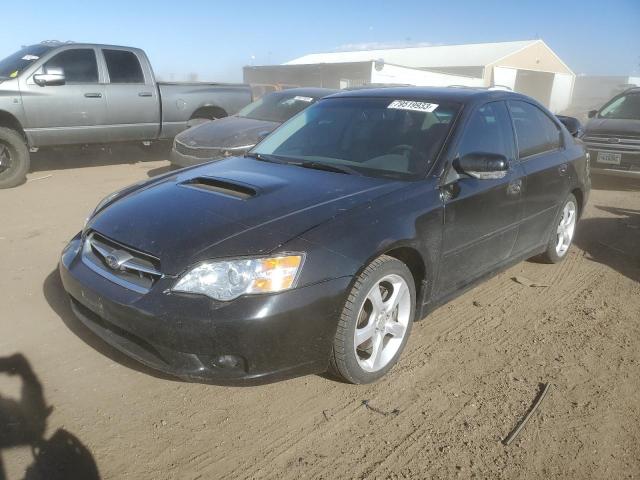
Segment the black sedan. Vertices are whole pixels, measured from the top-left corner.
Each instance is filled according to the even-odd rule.
[[[171,163],[182,168],[233,155],[242,155],[252,148],[263,138],[284,122],[323,97],[337,92],[337,90],[321,88],[294,88],[269,94],[246,106],[235,115],[199,124],[181,133],[175,138],[171,155]]]
[[[99,204],[82,231],[72,239],[61,255],[60,274],[77,316],[103,339],[144,364],[185,379],[215,383],[260,382],[328,370],[351,383],[368,383],[380,378],[398,361],[415,321],[478,281],[532,255],[552,264],[565,259],[591,187],[585,149],[552,114],[531,98],[511,92],[468,89],[390,88],[347,92],[325,98],[288,121],[246,155],[173,172],[115,192]]]

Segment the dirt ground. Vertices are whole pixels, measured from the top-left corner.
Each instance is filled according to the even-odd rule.
[[[88,473],[94,462],[102,479],[321,478],[325,479],[384,478],[538,478],[607,479],[640,478],[640,185],[629,182],[597,181],[568,259],[555,267],[525,261],[472,290],[417,323],[399,365],[379,383],[366,386],[349,386],[321,376],[310,376],[258,387],[220,387],[180,382],[157,375],[114,351],[73,319],[55,268],[64,243],[80,229],[87,214],[103,196],[120,187],[166,170],[169,163],[147,157],[134,147],[109,150],[43,152],[34,156],[34,168],[27,184],[0,193],[0,372],[12,353],[25,356],[17,375],[0,374],[0,410],[18,405],[22,375],[32,398],[38,397],[41,384],[46,405],[53,408],[48,417],[42,399],[21,404],[28,409],[33,435],[49,441],[34,449],[55,463],[81,456]],[[26,439],[3,442],[0,431],[0,470],[11,480],[33,473],[34,457]],[[514,443],[507,447],[500,443],[530,406],[543,382],[552,384],[548,396]],[[517,275],[549,286],[530,287],[512,280]]]

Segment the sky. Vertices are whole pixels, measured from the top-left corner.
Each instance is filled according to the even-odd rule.
[[[171,2],[164,0],[55,0],[31,0],[27,2],[0,0],[3,27],[0,31],[0,59],[25,45],[53,39],[135,46],[146,50],[158,75],[165,80],[183,80],[195,73],[200,81],[242,81],[242,66],[282,63],[305,54],[340,50],[424,44],[455,44],[523,40],[541,38],[578,74],[640,75],[640,0],[510,0],[467,0],[429,1],[425,0],[313,1],[252,1],[183,0]]]

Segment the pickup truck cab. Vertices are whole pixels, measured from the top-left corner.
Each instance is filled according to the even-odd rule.
[[[27,47],[0,61],[0,188],[15,186],[22,182],[29,168],[29,149],[60,145],[165,140],[170,140],[193,122],[224,117],[233,114],[252,101],[252,94],[249,85],[212,83],[167,83],[157,82],[145,51],[135,48],[107,45],[48,42]]]

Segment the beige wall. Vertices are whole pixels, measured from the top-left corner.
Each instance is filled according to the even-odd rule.
[[[513,67],[527,70],[574,74],[544,43],[540,41],[520,51],[510,55],[494,63],[494,65]]]

